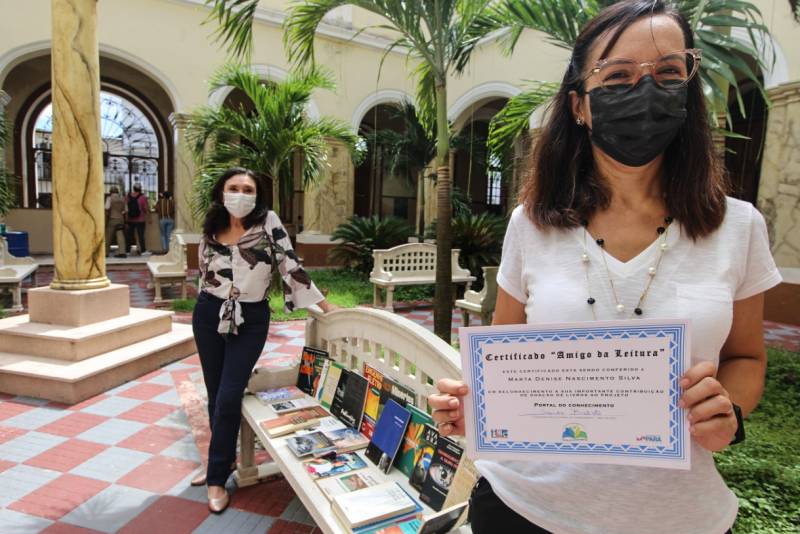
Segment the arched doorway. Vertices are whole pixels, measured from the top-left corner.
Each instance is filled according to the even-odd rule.
[[[406,129],[401,106],[401,104],[379,104],[368,110],[360,122],[358,133],[366,144],[366,156],[362,162],[355,170],[354,203],[354,214],[363,217],[376,215],[380,218],[395,217],[406,221],[413,227],[415,226],[417,198],[417,177],[400,171],[392,171],[389,167],[390,152],[396,148],[381,142],[377,133],[381,131],[388,131],[403,133]],[[424,166],[427,162],[418,163]]]
[[[768,108],[761,92],[752,80],[740,80],[739,85],[744,106],[744,114],[740,108],[733,89],[729,90],[728,109],[730,119],[729,128],[740,137],[726,137],[725,142],[725,164],[728,174],[731,196],[756,204],[761,176],[761,165],[766,132]],[[759,80],[764,82],[760,75]]]
[[[490,155],[487,146],[490,120],[507,104],[507,98],[491,98],[475,104],[467,111],[468,115],[455,122],[463,125],[451,142],[453,152],[451,173],[456,194],[462,201],[467,202],[471,213],[481,213],[488,212],[501,215],[507,212],[509,186],[506,178],[511,176],[511,169],[505,168],[500,158]]]
[[[121,191],[130,192],[134,184],[139,184],[152,205],[164,187],[161,165],[162,147],[154,125],[142,108],[124,96],[106,89],[100,95],[100,111],[105,193],[115,186]],[[52,150],[52,103],[48,102],[29,124],[31,144],[28,153],[28,173],[27,189],[29,193],[29,206],[34,198],[38,207],[51,208],[52,178],[51,160]]]

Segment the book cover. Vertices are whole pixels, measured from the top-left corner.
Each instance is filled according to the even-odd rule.
[[[310,459],[303,462],[304,468],[314,480],[343,474],[368,467],[366,463],[357,453],[344,453],[338,454],[333,458],[323,457]]]
[[[328,351],[319,351],[319,353],[315,354],[312,382],[312,390],[310,394],[312,397],[316,397],[319,388],[321,384],[321,376],[326,363],[330,361]]]
[[[344,400],[345,392],[347,387],[347,383],[352,375],[357,374],[347,369],[342,369],[331,403],[330,410],[333,415],[338,418],[341,411]]]
[[[309,397],[305,395],[301,398],[283,400],[269,404],[275,413],[281,415],[320,405],[315,399]]]
[[[344,368],[341,364],[331,361],[322,386],[322,391],[320,394],[320,404],[324,407],[330,409],[334,397]]]
[[[338,495],[333,498],[332,506],[338,517],[344,521],[345,525],[353,529],[359,529],[373,524],[417,511],[422,507],[395,482],[388,482],[356,491]]]
[[[311,455],[318,456],[335,450],[335,444],[324,433],[319,431],[301,435],[288,437],[286,440],[287,446],[297,457],[303,457]]]
[[[306,434],[319,431],[326,432],[348,428],[347,426],[334,416],[329,415],[316,421],[314,425],[306,429],[296,431],[299,434]]]
[[[466,515],[468,505],[467,501],[462,503],[442,510],[442,511],[424,518],[422,523],[419,527],[418,534],[444,534],[456,529],[466,522]]]
[[[313,407],[280,416],[276,418],[260,421],[259,424],[266,432],[269,437],[278,437],[305,428],[315,425],[319,419],[330,416],[330,414],[320,406]]]
[[[469,501],[472,491],[480,476],[480,475],[473,461],[465,454],[462,457],[452,481],[447,497],[442,507],[446,509],[465,502]]]
[[[297,387],[309,395],[313,395],[314,391],[315,375],[315,371],[317,364],[318,357],[321,363],[329,354],[325,351],[309,347],[303,347],[298,375]]]
[[[412,473],[409,478],[410,485],[416,489],[421,490],[429,468],[432,459],[435,453],[439,435],[438,431],[433,425],[425,425],[420,439],[415,451],[414,466]]]
[[[410,412],[393,399],[389,399],[377,423],[370,443],[367,447],[365,455],[384,472],[388,472],[391,468],[407,429],[411,416]]]
[[[367,471],[358,471],[337,477],[321,478],[317,482],[322,492],[328,500],[332,500],[335,496],[374,486],[384,482],[385,480]]]
[[[355,372],[348,371],[347,378],[340,396],[338,389],[331,408],[332,413],[348,426],[359,430],[364,410],[364,404],[368,387],[367,379]]]
[[[436,451],[430,464],[420,495],[420,499],[437,512],[441,510],[450,488],[463,453],[463,448],[451,439],[440,436],[437,442]]]
[[[324,431],[325,435],[334,443],[337,452],[349,452],[365,448],[369,445],[369,440],[357,430],[349,427],[341,429]]]
[[[407,405],[406,408],[411,414],[411,418],[400,450],[395,461],[395,465],[406,477],[410,477],[413,471],[416,457],[416,452],[426,425],[432,425],[433,421],[430,415],[412,405]]]
[[[262,391],[255,392],[255,396],[265,405],[271,404],[278,401],[290,400],[304,397],[305,393],[295,386],[285,386],[287,387],[274,388]]]
[[[387,526],[381,526],[373,528],[360,532],[360,534],[417,534],[422,522],[419,518],[414,517],[409,519],[402,520],[398,522],[393,522]]]
[[[360,430],[367,438],[371,438],[374,428],[379,416],[379,409],[384,375],[379,371],[365,362],[364,365],[364,375],[367,379],[369,386],[366,399],[364,414]]]
[[[332,362],[333,361],[329,359],[325,359],[321,372],[319,376],[317,384],[315,388],[314,397],[317,401],[320,401],[328,371]]]
[[[381,395],[379,403],[378,418],[379,418],[388,400],[392,399],[402,406],[411,405],[416,405],[416,394],[410,389],[404,386],[390,377],[385,376],[382,385]]]

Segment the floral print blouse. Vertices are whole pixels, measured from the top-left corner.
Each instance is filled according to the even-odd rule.
[[[220,313],[219,333],[236,335],[243,321],[240,302],[258,302],[267,299],[273,266],[277,265],[282,279],[285,299],[284,310],[288,313],[298,308],[305,308],[319,302],[324,298],[300,264],[287,234],[278,216],[270,210],[263,225],[256,225],[246,231],[235,245],[226,245],[218,242],[215,237],[204,237],[199,244],[199,262],[201,281],[201,290],[224,300]]]

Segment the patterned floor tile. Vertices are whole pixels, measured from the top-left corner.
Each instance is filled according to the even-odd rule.
[[[67,472],[81,464],[105,450],[109,446],[77,439],[70,439],[50,449],[25,461],[26,465],[63,472]]]
[[[59,519],[107,487],[108,483],[92,479],[69,474],[65,474],[58,478],[30,493],[21,499],[9,505],[8,509],[53,520]]]
[[[118,396],[111,396],[82,410],[83,412],[98,415],[110,417],[115,417],[140,405],[142,401],[135,399],[126,398]]]
[[[143,423],[152,424],[176,412],[177,408],[171,405],[147,401],[130,410],[119,415],[118,418],[127,420],[136,421]]]
[[[0,507],[5,507],[9,504],[18,500],[30,493],[47,484],[62,475],[55,471],[46,470],[24,465],[17,465],[5,471],[0,476],[2,482],[0,485]]]
[[[190,534],[210,515],[206,505],[174,496],[162,496],[120,530],[118,534],[139,534],[147,532],[155,533],[160,532],[168,532],[172,534]]]
[[[68,415],[38,429],[39,432],[57,435],[67,437],[74,437],[108,420],[107,417],[81,412],[68,412]]]
[[[119,419],[110,419],[78,435],[77,437],[84,440],[110,445],[114,445],[147,427],[144,423]]]
[[[188,475],[194,472],[199,468],[200,464],[196,462],[161,456],[154,456],[126,475],[118,480],[117,484],[145,490],[158,494],[165,494]]]
[[[110,447],[72,469],[70,473],[109,482],[115,482],[132,471],[151,458],[153,456],[143,452],[117,447]]]
[[[138,515],[148,506],[159,497],[150,492],[138,489],[116,485],[111,485],[85,502],[63,517],[61,521],[67,523],[108,533],[116,532]]]
[[[3,425],[30,430],[34,430],[54,422],[70,414],[64,409],[53,408],[46,406],[31,409],[12,417],[8,418],[3,421]]]
[[[232,508],[262,515],[275,516],[280,516],[286,509],[295,496],[291,487],[285,479],[279,479],[252,486],[238,489],[232,496],[231,503]]]
[[[0,509],[0,532],[7,534],[29,534],[39,532],[51,525],[53,521],[42,518],[6,509]]]
[[[144,428],[140,431],[117,444],[118,447],[126,448],[156,455],[186,435],[185,431],[175,428],[161,427],[156,425],[152,425]]]
[[[67,438],[32,431],[17,437],[0,445],[0,458],[9,461],[20,463],[40,454],[55,446],[67,440]]]
[[[311,534],[316,531],[318,531],[315,526],[287,521],[283,519],[277,519],[271,528],[267,532],[267,534]]]
[[[224,514],[218,515],[210,515],[194,530],[194,534],[215,534],[224,532],[226,534],[262,534],[268,531],[276,519],[272,517],[260,515],[233,509],[228,509]]]
[[[52,524],[48,527],[42,530],[40,534],[100,534],[98,531],[64,523],[57,522]]]

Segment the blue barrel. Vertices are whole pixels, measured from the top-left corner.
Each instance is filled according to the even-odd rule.
[[[9,232],[2,234],[6,239],[8,244],[9,253],[14,256],[21,257],[29,256],[29,245],[28,232],[22,231],[13,231]]]

